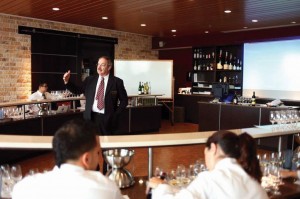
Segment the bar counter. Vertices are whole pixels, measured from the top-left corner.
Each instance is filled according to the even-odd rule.
[[[206,143],[207,138],[216,131],[204,131],[202,132],[181,133],[169,134],[155,134],[131,135],[109,136],[100,136],[101,148],[116,148],[139,147],[147,147],[170,146],[175,146],[195,144],[202,144]],[[7,149],[51,149],[51,142],[53,136],[36,136],[14,135],[0,135],[0,148]],[[251,128],[233,129],[229,130],[239,134],[245,132],[249,133],[254,139],[262,138],[280,136],[292,135],[299,132],[299,130],[272,131],[272,125],[265,125]],[[298,129],[300,126],[300,124],[298,124]]]
[[[140,135],[114,136],[100,136],[101,148],[105,149],[112,148],[125,148],[144,147],[149,149],[149,169],[148,167],[149,176],[151,176],[152,164],[152,147],[169,146],[194,145],[204,144],[209,136],[215,132],[213,131],[206,131],[204,132],[178,133],[172,134],[162,134]],[[52,136],[27,136],[5,135],[0,135],[0,148],[5,152],[5,149],[17,149],[21,150],[24,149],[47,150],[51,151]],[[265,137],[284,136],[291,135],[299,132],[299,130],[295,130],[272,132],[272,125],[267,125],[263,126],[259,126],[251,128],[235,129],[230,130],[238,134],[246,131],[256,139]],[[141,177],[135,177],[135,184],[129,188],[122,189],[122,193],[129,196],[132,199],[136,199],[145,198],[145,182],[148,177],[145,176]],[[279,196],[273,196],[269,197],[278,199],[285,198],[298,198],[300,195],[300,186],[292,183],[293,182],[288,182],[284,185],[280,186],[280,190],[283,194]],[[139,185],[139,179],[143,178],[143,183]]]

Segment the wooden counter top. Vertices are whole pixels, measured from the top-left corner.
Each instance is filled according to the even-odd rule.
[[[180,133],[170,134],[156,134],[136,135],[114,136],[100,136],[101,148],[116,148],[139,147],[145,147],[168,146],[184,145],[197,144],[204,144],[209,136],[215,132],[213,131],[207,131],[203,132]],[[0,135],[0,148],[5,149],[51,149],[52,136],[31,136],[9,135]],[[243,132],[247,132],[255,138],[260,138],[293,134],[300,132],[297,130],[281,131],[273,132],[270,125],[256,127],[240,129],[236,129],[230,130],[238,134]]]

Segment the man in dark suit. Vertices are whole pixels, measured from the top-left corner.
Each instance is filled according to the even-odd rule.
[[[70,71],[66,72],[63,77],[63,79],[67,89],[74,93],[78,94],[83,93],[86,99],[86,105],[84,113],[84,119],[91,120],[97,124],[99,128],[101,135],[113,135],[114,131],[116,130],[117,126],[118,117],[122,111],[127,107],[128,101],[127,93],[124,87],[123,80],[109,73],[112,67],[112,62],[110,58],[105,56],[99,57],[97,68],[97,75],[90,76],[85,79],[83,83],[82,87],[78,87],[73,84],[69,82],[70,76]]]

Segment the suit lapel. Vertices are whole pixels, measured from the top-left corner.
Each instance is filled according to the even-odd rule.
[[[91,84],[93,89],[92,90],[92,99],[95,95],[95,94],[97,87],[96,89],[98,79],[99,77],[99,75],[98,75],[94,76],[94,77]]]

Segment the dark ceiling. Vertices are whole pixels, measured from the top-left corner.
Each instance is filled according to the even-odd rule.
[[[226,32],[231,32],[289,26],[300,26],[300,0],[0,0],[0,13],[63,22],[116,30],[160,37],[187,36],[205,34],[205,31],[215,34]],[[59,7],[60,11],[53,11],[52,7]],[[223,12],[228,9],[232,11],[229,15]],[[101,19],[104,16],[109,18],[106,20]],[[255,23],[251,22],[254,19],[259,21]],[[171,32],[172,29],[177,29],[175,33]],[[144,27],[140,26],[143,23],[147,25]]]

